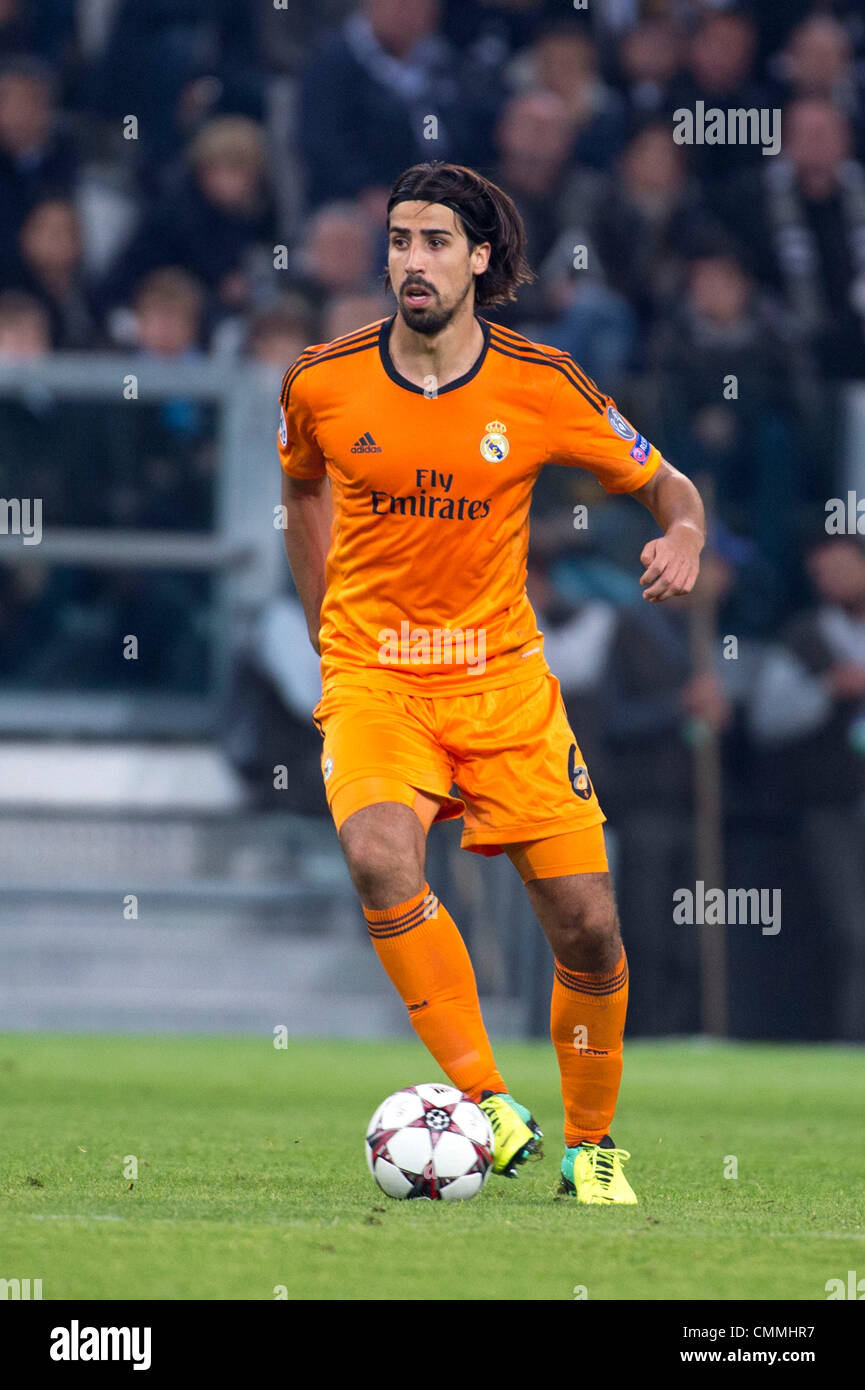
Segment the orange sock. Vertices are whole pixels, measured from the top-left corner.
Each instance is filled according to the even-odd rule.
[[[406,902],[385,910],[364,910],[372,942],[381,963],[407,1007],[412,1026],[454,1086],[478,1101],[483,1090],[505,1092],[507,1088],[496,1067],[481,1015],[474,973],[466,946],[452,918],[426,884],[420,893]]]
[[[596,974],[571,971],[556,961],[551,1010],[551,1034],[559,1062],[565,1117],[565,1144],[571,1148],[584,1140],[597,1143],[609,1132],[615,1111],[622,1072],[623,1037],[628,997],[628,972],[625,951],[612,971]]]

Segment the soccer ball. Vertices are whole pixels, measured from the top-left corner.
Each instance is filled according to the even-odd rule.
[[[378,1108],[370,1121],[365,1142],[366,1159],[372,1176],[385,1194],[395,1199],[465,1200],[475,1196],[485,1184],[492,1167],[494,1143],[490,1122],[480,1107],[454,1087],[436,1082],[408,1087],[391,1095]]]

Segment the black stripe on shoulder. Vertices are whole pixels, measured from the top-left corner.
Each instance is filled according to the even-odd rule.
[[[604,392],[598,387],[596,382],[592,379],[570,354],[563,352],[563,360],[571,366],[578,376],[587,387],[596,393],[599,399],[606,404],[608,398]]]
[[[523,335],[499,325],[490,324],[491,331],[501,337],[502,342],[540,355],[552,360],[566,362],[574,369],[585,384],[597,392],[600,397],[606,399],[605,395],[594,381],[567,351],[536,343]]]
[[[535,348],[539,346],[534,343],[523,334],[499,324],[489,322],[491,332],[511,342],[516,346],[533,347]]]
[[[316,348],[306,348],[286,371],[283,377],[280,394],[280,402],[284,407],[287,402],[288,388],[295,375],[302,365],[310,361],[314,358],[316,352]]]
[[[561,373],[597,413],[602,414],[604,409],[604,404],[599,402],[595,395],[589,391],[569,368],[567,361],[556,359],[542,353],[538,355],[514,351],[491,338],[489,348],[503,355],[538,366],[548,366]]]
[[[537,360],[544,360],[550,362],[557,362],[569,368],[582,384],[585,389],[595,395],[602,408],[607,402],[607,397],[570,354],[564,351],[552,350],[533,343],[522,335],[518,334],[511,330],[504,330],[498,325],[491,325],[494,334],[501,334],[501,343],[537,355]]]
[[[334,340],[322,348],[313,348],[305,350],[284,376],[280,398],[283,408],[287,407],[290,389],[299,374],[311,366],[364,351],[377,345],[380,328],[380,322],[369,328]]]
[[[284,376],[281,394],[281,404],[287,408],[290,389],[299,374],[311,366],[366,350],[377,345],[379,329],[377,325],[374,330],[360,335],[337,339],[323,348],[309,349],[301,355]]]
[[[342,348],[365,339],[371,334],[375,334],[380,331],[382,323],[390,319],[383,318],[366,325],[359,329],[343,335],[325,344],[322,350],[328,352]]]

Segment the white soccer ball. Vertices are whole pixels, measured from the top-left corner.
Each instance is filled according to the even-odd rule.
[[[494,1143],[490,1122],[480,1107],[457,1089],[446,1084],[427,1083],[398,1090],[379,1105],[368,1126],[364,1149],[371,1174],[385,1195],[396,1199],[465,1200],[475,1196],[484,1187],[492,1167]]]

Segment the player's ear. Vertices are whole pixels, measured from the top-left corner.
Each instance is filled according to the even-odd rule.
[[[471,259],[472,269],[475,274],[479,275],[485,272],[489,265],[491,250],[491,246],[489,242],[484,242],[473,247]]]

